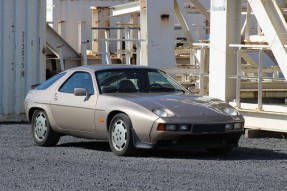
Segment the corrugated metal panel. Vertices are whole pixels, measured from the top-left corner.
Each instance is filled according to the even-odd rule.
[[[19,120],[24,111],[23,101],[32,84],[36,84],[45,80],[45,72],[46,68],[45,61],[45,47],[46,5],[46,1],[32,0],[0,0],[0,82],[0,121]]]

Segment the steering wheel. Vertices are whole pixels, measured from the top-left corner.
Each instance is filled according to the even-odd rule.
[[[150,87],[151,89],[156,88],[162,88],[163,86],[157,83],[154,83],[150,85]]]

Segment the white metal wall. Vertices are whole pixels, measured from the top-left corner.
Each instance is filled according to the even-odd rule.
[[[106,1],[98,0],[53,0],[53,27],[59,34],[60,32],[62,36],[76,51],[78,48],[78,23],[81,22],[83,23],[83,30],[87,32],[82,36],[83,40],[88,40],[91,42],[87,45],[87,49],[91,50],[92,40],[92,29],[91,31],[92,23],[92,14],[91,7],[108,7],[117,5],[129,2],[135,0],[115,0],[111,1],[107,0]],[[116,26],[116,22],[128,22],[128,19],[113,17],[115,18],[111,18],[111,26]],[[112,35],[116,36],[116,31],[110,31],[113,33]],[[58,26],[61,25],[61,27]]]
[[[42,0],[0,0],[0,82],[0,121],[20,120],[24,110],[23,102],[27,92],[30,90],[31,85],[39,83],[45,80],[45,72],[46,68],[45,61],[45,40],[46,10],[46,1]]]
[[[141,36],[146,40],[141,43],[141,57],[142,55],[141,61],[142,65],[146,65],[154,67],[165,68],[175,68],[176,64],[174,53],[174,39],[167,40],[175,35],[174,28],[174,22],[175,18],[174,9],[174,0],[166,0],[164,4],[162,4],[161,0],[146,0],[146,2],[141,2],[140,6],[146,8],[141,8],[141,15],[140,19],[141,25]]]

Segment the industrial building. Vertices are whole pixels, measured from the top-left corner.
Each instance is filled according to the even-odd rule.
[[[163,69],[193,93],[197,95],[207,95],[221,99],[235,106],[246,117],[246,128],[282,132],[287,132],[287,111],[286,107],[287,89],[286,79],[287,75],[287,26],[286,22],[287,12],[287,0],[132,0],[52,0],[42,1],[34,0],[12,1],[0,0],[0,77],[0,121],[25,121],[23,101],[32,85],[38,84],[57,73],[71,67],[83,65],[110,64],[147,65]]]

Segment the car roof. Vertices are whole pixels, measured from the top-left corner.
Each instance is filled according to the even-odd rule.
[[[108,65],[97,65],[81,66],[69,69],[70,70],[80,70],[93,71],[91,72],[96,71],[110,69],[157,69],[155,68],[154,68],[146,66],[131,65],[119,64],[112,64]]]

